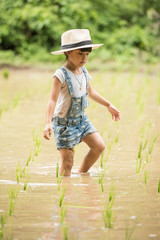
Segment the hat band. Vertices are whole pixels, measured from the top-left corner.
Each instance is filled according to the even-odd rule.
[[[66,49],[74,48],[86,45],[92,44],[92,41],[90,40],[86,40],[88,41],[83,41],[73,44],[62,45],[61,48],[61,50]]]

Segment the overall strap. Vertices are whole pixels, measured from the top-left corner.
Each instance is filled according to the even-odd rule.
[[[62,68],[61,68],[64,73],[65,77],[68,87],[70,95],[73,96],[73,88],[71,80],[67,72],[63,66]]]
[[[86,91],[88,91],[88,75],[86,70],[85,67],[83,67],[81,68],[85,76],[86,80]]]

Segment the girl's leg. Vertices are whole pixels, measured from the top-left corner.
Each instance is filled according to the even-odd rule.
[[[64,172],[64,176],[70,176],[72,167],[73,166],[74,150],[73,148],[69,148],[67,149],[60,149],[59,151],[61,155],[61,161],[62,161],[59,173],[61,176]]]
[[[105,149],[105,145],[103,140],[98,132],[94,132],[96,133],[89,134],[81,141],[84,141],[90,148],[89,152],[88,152],[83,161],[81,167],[80,165],[79,173],[83,172],[87,172],[90,168],[96,161],[104,150]]]

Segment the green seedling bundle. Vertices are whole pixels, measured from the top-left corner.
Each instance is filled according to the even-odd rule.
[[[63,202],[64,197],[66,189],[65,186],[62,188],[61,194],[60,192],[59,203],[59,207],[61,207]]]
[[[10,205],[9,206],[9,215],[10,217],[13,213],[15,208],[17,198],[19,191],[19,189],[18,188],[14,188],[12,187],[8,192]]]
[[[98,182],[101,186],[102,193],[103,191],[104,193],[104,188],[103,183],[104,173],[102,174],[100,174]]]
[[[4,239],[5,231],[6,218],[6,214],[4,214],[1,216],[0,225],[0,239]]]
[[[104,212],[103,213],[103,217],[105,228],[110,228],[111,230],[114,226],[115,218],[115,213],[112,208],[114,203],[116,194],[115,191],[115,187],[113,183],[112,183],[110,188],[108,200],[107,204],[105,204]]]
[[[68,208],[66,207],[61,206],[59,210],[60,223],[63,224],[64,222],[65,217],[67,213]]]
[[[68,240],[69,238],[68,227],[69,229],[68,225],[64,225],[62,229],[64,238],[64,240]]]

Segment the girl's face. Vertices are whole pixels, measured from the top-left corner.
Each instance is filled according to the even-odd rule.
[[[70,62],[76,66],[77,67],[82,67],[88,60],[89,52],[83,52],[79,49],[75,50],[74,50],[67,52],[68,58],[68,62]]]

